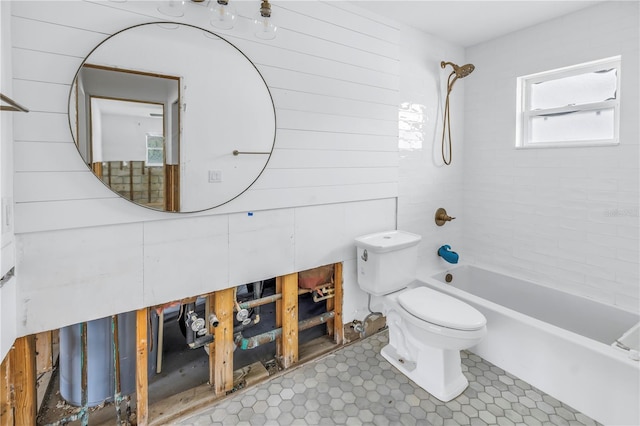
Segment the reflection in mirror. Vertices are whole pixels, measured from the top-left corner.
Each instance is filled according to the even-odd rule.
[[[79,69],[70,94],[69,112],[72,134],[83,160],[101,181],[120,196],[144,207],[171,212],[191,212],[205,210],[225,203],[241,194],[261,175],[272,152],[275,136],[275,113],[270,93],[259,71],[237,48],[214,34],[193,26],[173,23],[155,23],[136,26],[115,34],[96,47]],[[258,155],[234,155],[235,151]]]
[[[78,121],[89,123],[85,146],[79,147],[94,172],[106,185],[126,199],[151,208],[169,211],[179,211],[179,131],[173,131],[173,126],[179,126],[179,118],[174,118],[171,106],[179,102],[179,78],[136,73],[131,71],[110,69],[85,64],[80,71],[77,81],[77,92],[89,94],[89,110],[86,115],[84,109],[78,109]],[[100,97],[99,94],[126,96],[128,100]]]

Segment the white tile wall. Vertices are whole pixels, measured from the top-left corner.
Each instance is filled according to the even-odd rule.
[[[477,65],[475,71],[466,81],[465,117],[464,210],[464,252],[472,262],[489,265],[515,275],[636,311],[640,310],[639,237],[639,193],[640,169],[638,117],[640,113],[639,80],[639,51],[640,30],[638,2],[614,2],[603,4],[466,49],[467,60]],[[621,114],[620,145],[616,147],[515,150],[515,126],[516,80],[518,76],[611,56],[622,54]]]
[[[465,260],[466,254],[461,250],[463,238],[462,230],[465,219],[462,200],[463,168],[465,154],[464,99],[466,79],[457,83],[451,95],[451,121],[453,144],[453,160],[451,166],[443,165],[441,154],[442,117],[447,78],[452,69],[441,70],[440,62],[444,60],[460,64],[464,64],[464,50],[408,27],[402,27],[400,48],[401,72],[399,116],[400,131],[399,136],[400,166],[398,209],[398,228],[423,236],[419,249],[420,263],[433,270],[441,270],[450,265],[436,254],[439,247],[446,244],[459,253],[461,262]],[[440,207],[446,208],[448,214],[457,218],[441,227],[435,224],[435,212]]]

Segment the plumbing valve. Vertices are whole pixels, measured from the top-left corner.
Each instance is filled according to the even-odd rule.
[[[455,217],[453,217],[449,216],[444,208],[438,208],[435,214],[435,222],[438,226],[442,226],[447,222],[455,219]]]
[[[192,331],[199,335],[206,333],[205,326],[206,324],[204,318],[199,318],[195,312],[189,312],[187,315],[186,324]]]
[[[249,319],[249,311],[246,309],[241,309],[237,312],[236,317],[236,318],[239,322],[243,322],[248,319]]]

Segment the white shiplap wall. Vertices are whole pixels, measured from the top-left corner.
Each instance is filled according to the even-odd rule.
[[[110,34],[135,24],[168,19],[156,12],[157,2],[12,1],[13,91],[33,112],[14,118],[17,261],[19,318],[18,331],[20,335],[53,328],[338,261],[345,261],[345,321],[358,314],[362,298],[356,284],[353,238],[365,233],[394,228],[398,179],[398,89],[399,85],[398,28],[345,2],[290,1],[274,3],[273,12],[279,23],[278,38],[267,43],[254,38],[248,24],[259,2],[235,2],[240,16],[237,28],[220,34],[241,49],[256,65],[271,90],[277,113],[277,137],[273,154],[265,172],[252,188],[231,202],[212,211],[175,215],[150,211],[120,199],[103,186],[83,164],[72,141],[67,118],[68,92],[77,68],[92,48]],[[212,30],[206,15],[206,3],[187,2],[185,16],[176,20]]]
[[[12,346],[16,336],[16,279],[5,276],[15,265],[15,239],[13,231],[14,218],[13,209],[13,145],[12,136],[13,132],[12,117],[17,112],[1,112],[0,117],[0,218],[0,276],[5,278],[0,284],[0,359],[3,359]],[[11,89],[11,36],[10,29],[11,25],[10,6],[4,3],[0,3],[0,26],[3,32],[0,36],[0,55],[3,59],[0,63],[0,87],[3,95],[15,98]]]

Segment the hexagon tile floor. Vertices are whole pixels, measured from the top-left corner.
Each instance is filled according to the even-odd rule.
[[[436,399],[396,370],[379,354],[382,347],[388,343],[388,335],[385,331],[354,343],[315,361],[273,377],[265,382],[239,392],[202,411],[184,418],[176,424],[190,425],[398,425],[598,425],[598,423],[466,350],[462,352],[463,371],[471,385],[454,400],[444,403]]]

